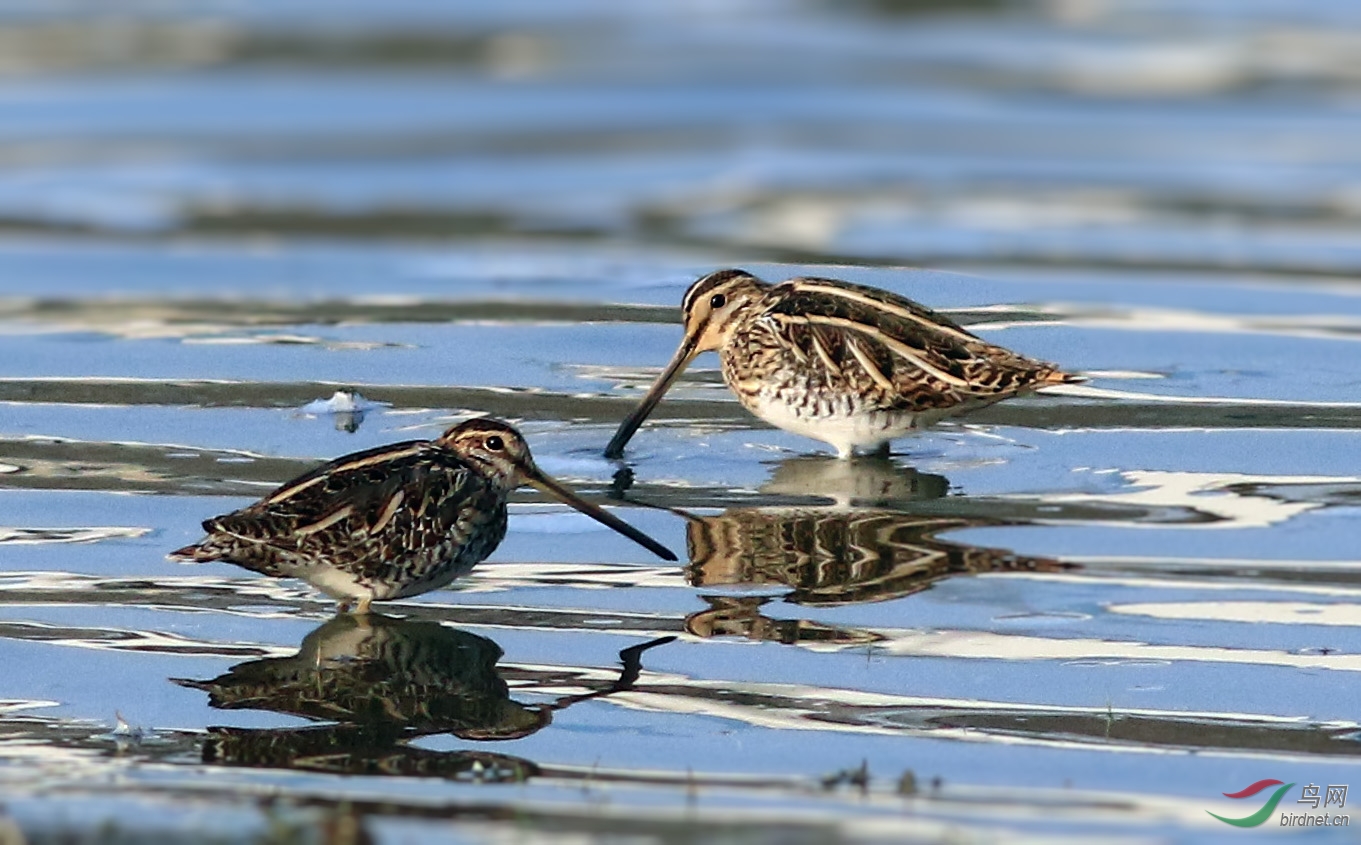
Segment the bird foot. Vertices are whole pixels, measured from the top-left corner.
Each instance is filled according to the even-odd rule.
[[[348,613],[356,615],[365,615],[371,612],[371,598],[360,598],[358,599],[346,599],[339,602],[337,606],[337,614],[343,614]]]

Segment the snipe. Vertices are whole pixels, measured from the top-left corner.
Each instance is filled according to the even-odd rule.
[[[725,382],[749,411],[778,428],[827,442],[846,458],[857,448],[877,449],[910,430],[1041,387],[1078,381],[1079,377],[982,340],[949,319],[907,298],[882,290],[831,279],[797,278],[771,285],[742,270],[728,269],[706,275],[693,283],[683,298],[684,337],[673,358],[637,407],[622,423],[604,452],[615,459],[676,378],[700,352],[717,350]]]
[[[522,436],[512,427],[495,419],[477,418],[452,427],[436,440],[409,441],[347,455],[294,479],[248,507],[203,522],[207,538],[169,554],[170,559],[186,561],[226,561],[269,576],[299,578],[341,601],[341,608],[367,613],[371,601],[407,597],[443,587],[491,554],[506,534],[508,493],[528,482],[668,560],[677,559],[669,549],[611,514],[583,500],[538,469]]]

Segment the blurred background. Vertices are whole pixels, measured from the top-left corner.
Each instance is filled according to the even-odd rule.
[[[212,239],[259,249],[324,238],[351,244],[423,241],[466,247],[509,244],[686,251],[710,262],[736,259],[981,268],[1006,272],[1086,268],[1114,271],[1344,275],[1357,270],[1356,218],[1361,209],[1357,99],[1361,78],[1361,9],[1349,2],[1270,0],[695,0],[640,4],[599,0],[517,0],[488,4],[408,0],[35,2],[4,3],[0,47],[0,208],[6,231],[127,243]]]

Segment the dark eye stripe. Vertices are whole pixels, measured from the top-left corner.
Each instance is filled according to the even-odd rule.
[[[751,276],[746,271],[735,269],[726,269],[715,272],[703,277],[695,282],[686,293],[682,301],[681,306],[684,313],[689,313],[695,303],[710,292],[736,278]]]

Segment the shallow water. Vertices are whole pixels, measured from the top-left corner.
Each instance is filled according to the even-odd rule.
[[[1279,809],[1299,813],[1300,787],[1361,781],[1356,685],[1361,666],[1361,565],[1353,543],[1361,488],[1360,344],[1361,15],[1351,3],[1094,2],[909,4],[512,2],[485,9],[409,3],[151,4],[115,17],[95,6],[6,3],[0,24],[0,478],[0,842],[11,823],[32,840],[356,841],[598,839],[780,842],[1109,837],[1185,840],[1243,835],[1206,815],[1246,816],[1263,800],[1221,797],[1267,777],[1295,784]],[[610,434],[676,347],[679,296],[695,275],[735,263],[773,279],[809,272],[883,286],[943,309],[987,338],[1091,376],[1089,383],[999,405],[896,443],[891,461],[835,462],[819,444],[761,426],[724,390],[711,355],[699,360],[631,443],[625,464],[600,457]],[[508,539],[471,577],[356,625],[310,589],[217,564],[180,566],[162,555],[199,537],[198,525],[333,455],[421,436],[482,411],[516,420],[542,466],[689,558],[670,565],[530,490],[515,496]],[[303,409],[347,386],[376,403],[356,419]]]

